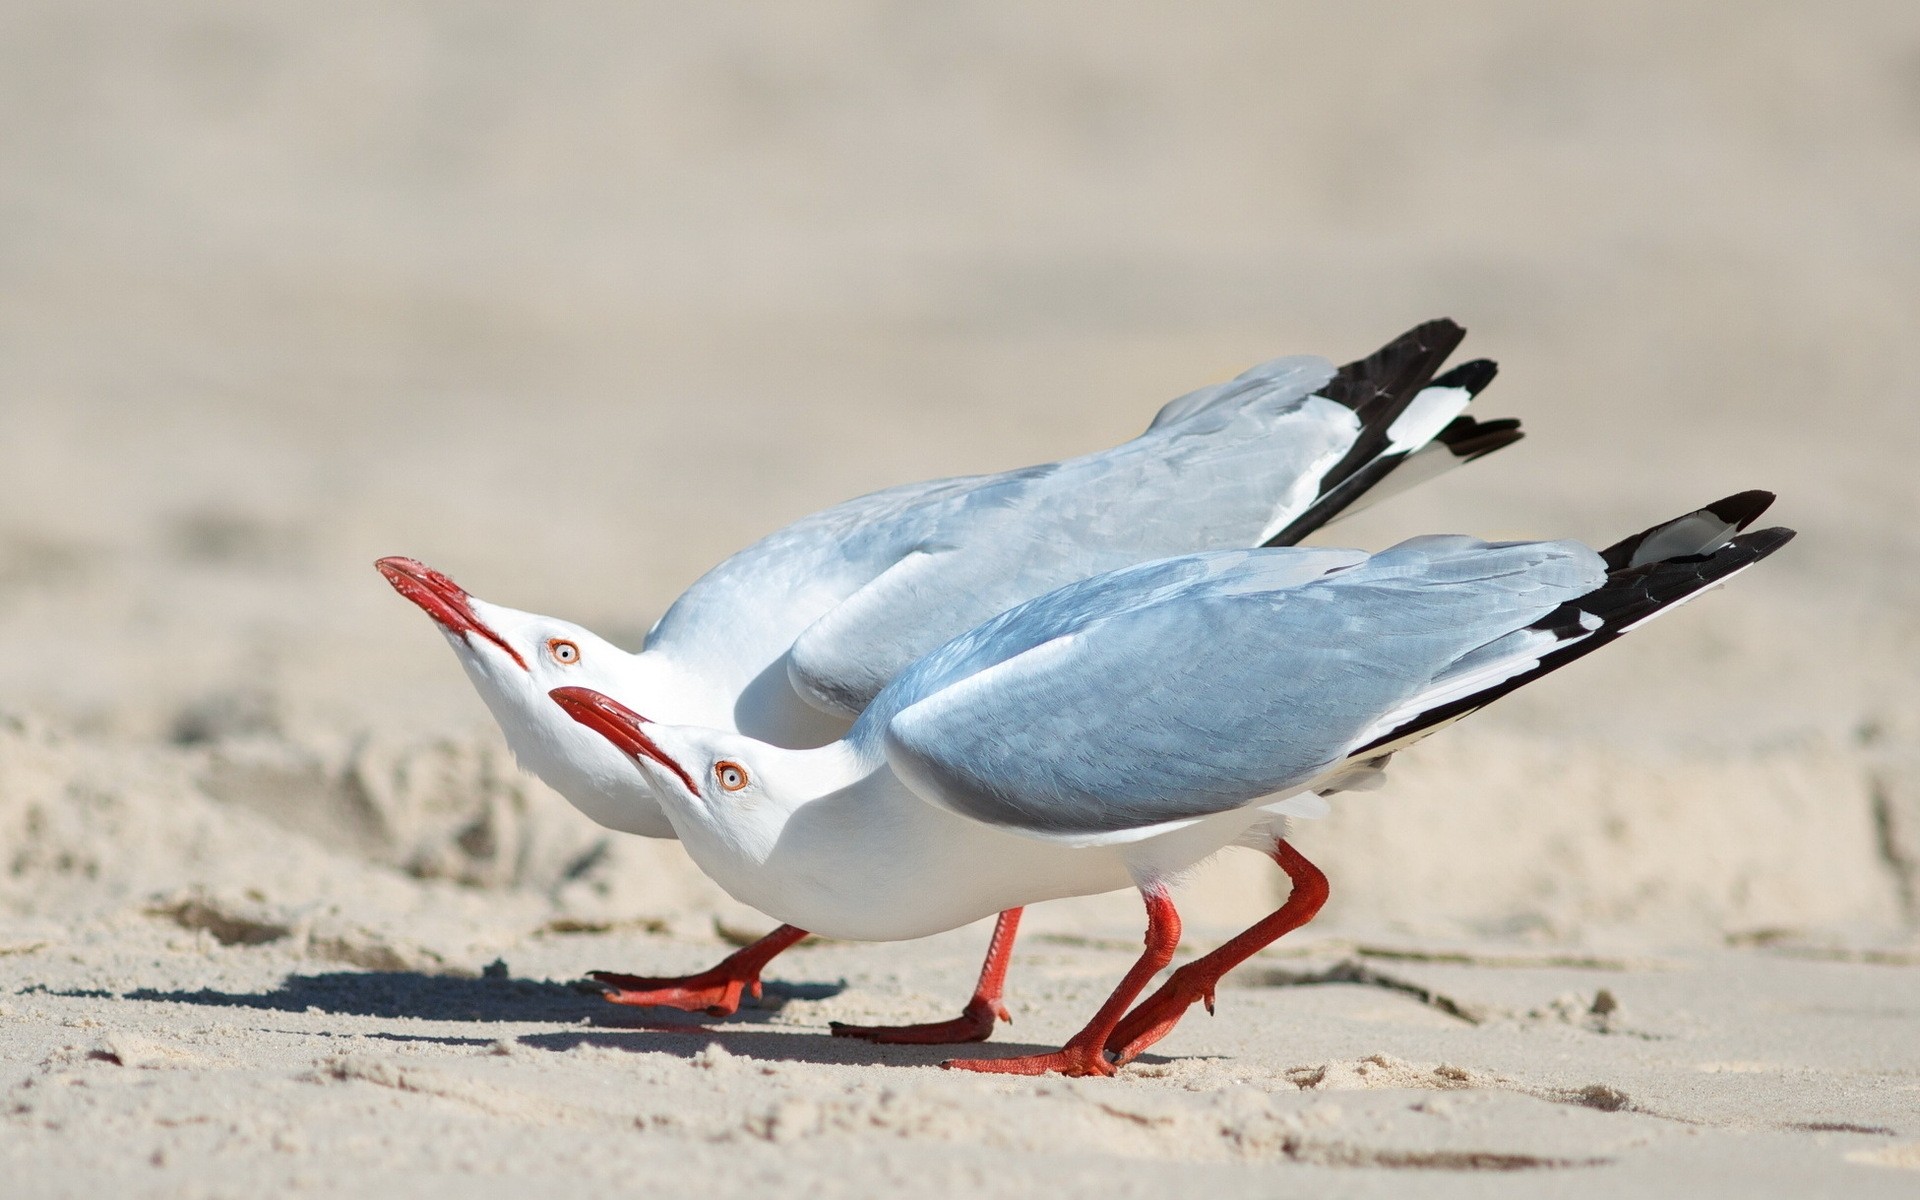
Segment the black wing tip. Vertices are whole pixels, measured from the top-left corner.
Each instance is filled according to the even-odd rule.
[[[1498,363],[1489,359],[1477,359],[1458,365],[1433,378],[1428,386],[1463,388],[1475,397],[1488,386],[1498,374]]]
[[[1796,537],[1796,531],[1782,526],[1736,535],[1714,550],[1698,555],[1682,555],[1632,568],[1623,568],[1610,573],[1610,583],[1638,577],[1643,579],[1642,587],[1658,594],[1662,581],[1682,589],[1672,597],[1662,596],[1656,607],[1664,607],[1675,600],[1716,582],[1774,553]]]
[[[1342,366],[1317,394],[1351,410],[1360,424],[1358,435],[1342,459],[1325,470],[1319,481],[1319,494],[1311,506],[1266,545],[1288,545],[1323,525],[1387,475],[1408,451],[1390,451],[1392,425],[1427,387],[1432,386],[1441,367],[1465,337],[1465,327],[1442,316],[1417,325],[1364,358]],[[1456,420],[1447,427],[1455,436],[1448,446],[1458,459],[1466,462],[1520,440],[1517,421],[1461,424]],[[1498,371],[1489,360],[1475,360],[1448,372],[1449,386],[1468,387],[1471,399]]]
[[[1728,496],[1675,518],[1664,521],[1630,536],[1600,552],[1610,571],[1624,569],[1644,543],[1670,526],[1703,512],[1708,513],[1731,526],[1736,533],[1743,530],[1767,510],[1776,498],[1773,492],[1755,489]]]
[[[1743,530],[1768,509],[1777,497],[1773,492],[1755,489],[1723,498],[1705,506],[1705,510],[1739,529]]]
[[[1466,328],[1450,318],[1442,317],[1425,321],[1392,340],[1370,359],[1394,352],[1432,355],[1435,368],[1463,342],[1467,334]]]
[[[1354,752],[1355,758],[1449,719],[1471,713],[1629,633],[1636,626],[1774,553],[1797,536],[1791,528],[1777,527],[1739,534],[1708,554],[1678,556],[1633,567],[1610,565],[1607,578],[1598,588],[1563,604],[1529,626],[1566,639],[1559,647],[1546,650],[1533,667],[1472,694],[1451,700],[1415,716]]]
[[[1361,362],[1377,358],[1389,352],[1414,350],[1425,351],[1444,345],[1448,354],[1465,339],[1467,332],[1465,327],[1449,317],[1438,317],[1421,322],[1392,339]]]
[[[1320,395],[1351,408],[1367,423],[1376,420],[1391,420],[1433,376],[1464,339],[1467,330],[1449,318],[1435,318],[1406,331],[1367,356],[1341,366]]]
[[[1622,621],[1638,620],[1771,555],[1795,538],[1797,532],[1787,527],[1774,527],[1735,535],[1713,550],[1695,554],[1682,554],[1634,566],[1612,567],[1606,584],[1574,604],[1603,617],[1612,625],[1618,616]],[[1621,612],[1608,612],[1610,600]]]
[[[1526,436],[1518,418],[1505,418],[1482,422],[1466,415],[1454,419],[1434,440],[1445,446],[1457,458],[1465,462],[1472,461],[1518,442]]]
[[[1464,326],[1449,317],[1437,317],[1421,323],[1395,341],[1402,341],[1417,337],[1422,343],[1450,338],[1456,343],[1464,338],[1467,332]]]
[[[1797,537],[1797,531],[1787,527],[1771,527],[1743,534],[1733,539],[1731,544],[1745,548],[1751,555],[1750,561],[1757,561],[1773,553]]]

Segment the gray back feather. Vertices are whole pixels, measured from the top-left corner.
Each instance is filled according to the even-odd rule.
[[[1359,431],[1351,410],[1311,395],[1331,378],[1332,366],[1320,358],[1290,358],[1263,365],[1231,382],[1172,402],[1144,435],[1113,449],[1049,466],[949,482],[942,490],[914,495],[909,505],[846,537],[836,549],[869,572],[861,585],[794,638],[789,661],[790,680],[812,703],[851,716],[861,711],[898,672],[949,638],[1015,605],[1074,580],[1188,551],[1253,545],[1277,518],[1308,507],[1321,474],[1347,451]]]

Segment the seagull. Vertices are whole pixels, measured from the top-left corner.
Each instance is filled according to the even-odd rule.
[[[634,655],[577,625],[488,603],[416,560],[391,556],[376,564],[392,585],[436,620],[522,763],[589,817],[612,829],[650,837],[676,837],[654,779],[637,775],[613,748],[567,719],[546,697],[556,686],[590,687],[658,721],[737,732],[783,747],[833,743],[899,671],[950,638],[1021,602],[1077,579],[1190,550],[1291,544],[1335,518],[1521,439],[1517,420],[1476,421],[1462,411],[1496,375],[1495,363],[1478,359],[1439,373],[1466,331],[1443,318],[1420,325],[1369,356],[1340,368],[1310,355],[1277,359],[1166,404],[1141,437],[1086,457],[996,474],[910,484],[863,497],[799,520],[731,557],[699,579],[664,614]],[[807,934],[785,925],[705,973],[676,979],[594,972],[614,1002],[732,1013],[770,959]],[[1009,911],[997,925],[980,984],[961,1019],[907,1028],[845,1026],[840,1032],[882,1040],[943,1041],[983,1039],[1007,1013],[999,997],[1020,914]]]
[[[1492,543],[1457,535],[1420,537],[1381,552],[1299,548],[1201,552],[1120,570],[1071,584],[1005,612],[916,661],[879,694],[842,740],[810,750],[777,747],[731,732],[660,724],[593,690],[562,686],[551,697],[570,717],[603,737],[650,778],[692,859],[735,898],[802,928],[856,941],[914,939],[1034,902],[1135,887],[1145,898],[1147,948],[1088,1023],[1056,1053],[947,1062],[950,1068],[1018,1074],[1109,1075],[1167,1034],[1196,999],[1212,1008],[1216,982],[1233,966],[1316,914],[1328,893],[1326,877],[1286,841],[1288,818],[1325,815],[1327,794],[1376,786],[1391,755],[1516,689],[1606,644],[1768,556],[1794,536],[1787,528],[1742,533],[1773,499],[1755,491],[1727,498],[1598,551],[1570,541]],[[1181,932],[1168,881],[1235,843],[1265,850],[1292,879],[1292,892],[1280,910],[1176,973],[1139,1008],[1128,1008],[1173,955]]]

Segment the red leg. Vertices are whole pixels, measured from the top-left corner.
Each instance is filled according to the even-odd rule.
[[[1012,1058],[951,1060],[943,1064],[946,1068],[992,1073],[1035,1075],[1053,1072],[1074,1076],[1115,1074],[1116,1065],[1108,1060],[1104,1049],[1122,1015],[1156,973],[1169,963],[1180,939],[1180,919],[1168,894],[1158,886],[1143,890],[1148,920],[1143,953],[1089,1023],[1057,1052]]]
[[[960,1017],[942,1022],[897,1026],[864,1026],[831,1022],[832,1035],[885,1043],[946,1044],[988,1040],[997,1021],[1012,1021],[1002,999],[1011,952],[1023,910],[1015,907],[1000,913],[975,991]]]
[[[808,932],[790,925],[783,925],[761,939],[733,953],[711,969],[692,975],[680,977],[642,977],[595,971],[589,977],[610,987],[605,999],[621,1005],[670,1007],[690,1012],[703,1011],[712,1016],[729,1016],[738,1010],[744,989],[757,999],[762,991],[760,972],[771,959],[808,936]]]
[[[1325,875],[1284,840],[1277,840],[1270,854],[1291,879],[1292,887],[1284,906],[1213,951],[1177,969],[1162,987],[1125,1017],[1103,1045],[1120,1065],[1130,1061],[1171,1031],[1194,1000],[1202,1000],[1210,1014],[1214,1011],[1214,987],[1226,973],[1283,935],[1309,922],[1323,906],[1330,892]]]

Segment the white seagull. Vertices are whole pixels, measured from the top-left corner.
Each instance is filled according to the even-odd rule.
[[[1490,543],[1462,536],[1419,537],[1378,554],[1336,549],[1263,549],[1192,554],[1082,580],[1005,612],[914,663],[875,699],[844,739],[820,749],[781,749],[732,732],[660,725],[593,691],[568,686],[552,693],[559,706],[621,750],[652,782],[691,857],[735,898],[803,928],[858,941],[919,938],[1035,901],[1138,887],[1147,907],[1146,950],[1091,1021],[1055,1054],[949,1062],[954,1068],[1015,1073],[1109,1074],[1164,1035],[1235,964],[1316,913],[1327,894],[1325,877],[1285,841],[1287,818],[1323,815],[1325,794],[1374,785],[1394,752],[1644,623],[1768,555],[1793,537],[1789,529],[1740,533],[1773,499],[1759,492],[1736,495],[1597,552],[1575,542]],[[1173,954],[1181,931],[1167,881],[1233,843],[1269,852],[1294,881],[1286,906],[1217,950],[1181,968],[1138,1010],[1126,1010]]]
[[[415,560],[389,557],[376,564],[394,587],[437,620],[520,761],[591,818],[614,829],[652,837],[676,836],[653,780],[638,775],[610,745],[567,720],[546,697],[558,685],[591,687],[658,721],[740,732],[779,746],[815,746],[834,740],[898,671],[941,643],[1022,601],[1103,571],[1193,550],[1291,544],[1331,519],[1521,438],[1517,420],[1478,422],[1461,413],[1495,375],[1494,363],[1476,360],[1435,376],[1465,332],[1450,320],[1420,325],[1367,358],[1338,369],[1317,357],[1282,358],[1167,404],[1141,437],[1097,454],[1033,468],[895,487],[804,518],[731,557],[694,583],[654,626],[639,654],[627,653],[574,624],[486,603]],[[731,1013],[767,961],[806,934],[785,926],[705,973],[671,980],[595,972],[616,1002]],[[985,1037],[1005,1014],[999,994],[1019,915],[1009,911],[997,928],[977,992],[958,1021],[901,1029],[842,1028],[845,1034],[895,1040],[961,1040]]]

